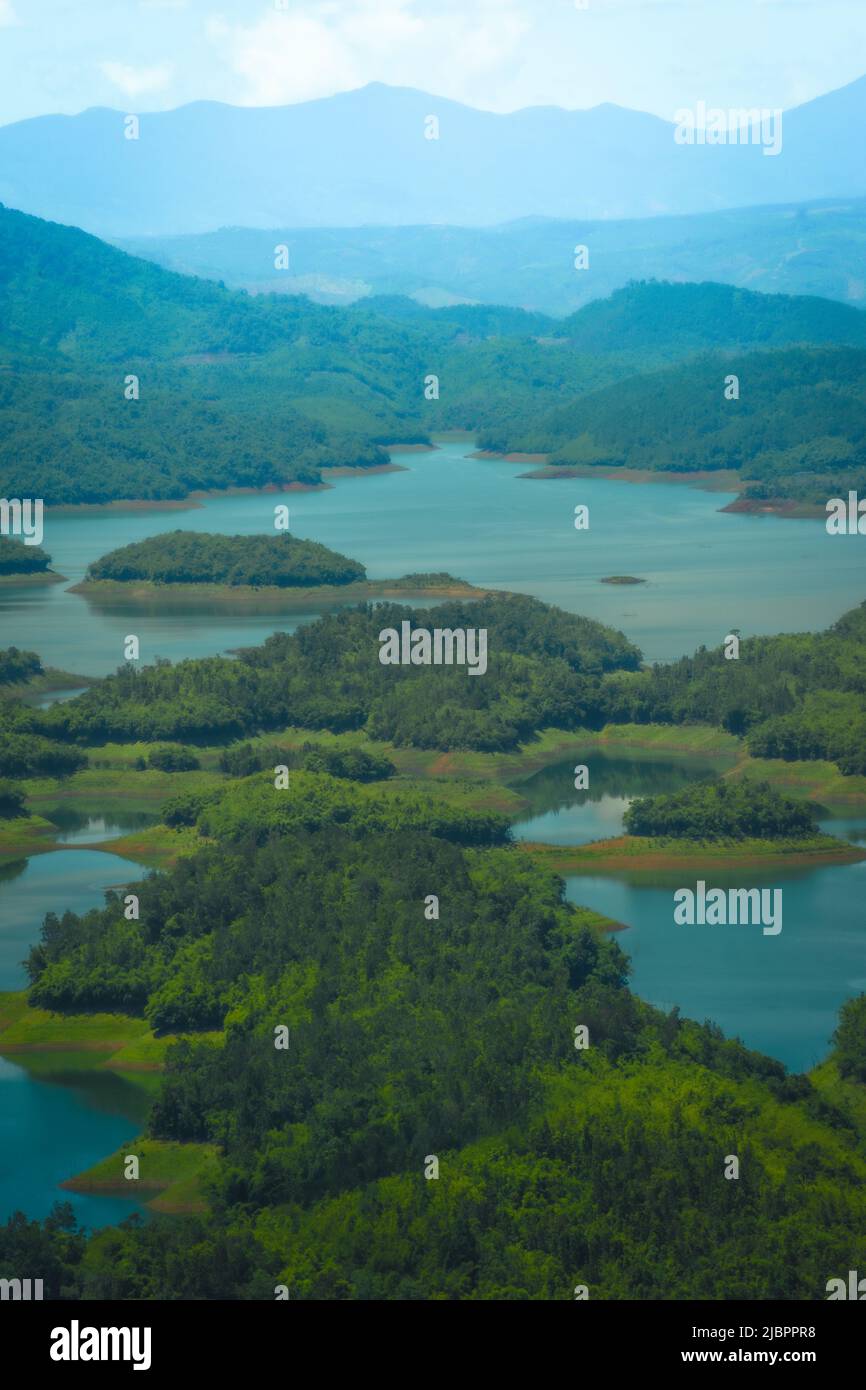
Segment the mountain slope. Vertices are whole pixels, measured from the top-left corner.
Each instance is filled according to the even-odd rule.
[[[485,430],[487,446],[561,450],[586,427],[571,429],[569,411],[576,398],[710,349],[732,353],[805,344],[866,349],[866,315],[846,305],[816,298],[761,295],[717,284],[633,284],[561,321],[492,306],[459,306],[433,311],[398,297],[342,310],[292,296],[254,296],[174,273],[132,257],[82,232],[0,207],[0,494],[11,496],[39,495],[47,502],[102,502],[117,498],[179,498],[196,489],[320,482],[323,466],[382,464],[385,442],[423,442],[440,429]],[[852,447],[860,445],[847,394],[830,391],[816,414],[807,400],[802,423]],[[707,389],[695,372],[685,371],[666,398],[676,427],[705,414]],[[772,389],[759,396],[760,437],[769,438],[776,408]],[[657,388],[622,384],[614,393],[614,415],[626,400]],[[685,436],[651,466],[681,467]],[[440,379],[439,399],[428,400],[424,385],[432,374]],[[780,353],[773,390],[785,389],[786,364]],[[804,470],[793,456],[772,469],[775,474]],[[566,425],[548,424],[547,415],[564,410]],[[830,453],[834,467],[848,459],[851,449]],[[130,378],[137,378],[139,397],[125,393]],[[849,359],[841,355],[838,379],[844,381]],[[596,443],[607,451],[611,442],[604,430]],[[670,439],[663,420],[654,439]],[[861,370],[857,353],[849,354],[851,370]],[[805,471],[827,471],[812,459]],[[614,441],[632,448],[617,429]]]
[[[434,308],[460,301],[516,306],[561,317],[624,286],[629,280],[716,281],[767,293],[811,294],[866,306],[866,199],[732,209],[716,213],[593,221],[528,218],[495,227],[423,226],[401,227],[282,227],[270,230],[230,227],[198,235],[126,238],[119,242],[125,250],[176,271],[221,280],[254,293],[306,294],[321,303],[347,304],[369,296],[406,295]],[[281,243],[291,248],[289,272],[274,270],[273,247]],[[590,270],[578,273],[573,266],[575,245],[590,247]]]

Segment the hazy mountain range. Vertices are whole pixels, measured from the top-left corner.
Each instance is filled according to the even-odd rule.
[[[769,293],[815,295],[866,306],[866,198],[729,210],[711,214],[601,221],[525,219],[493,228],[446,227],[280,228],[265,230],[237,227],[195,235],[119,239],[126,250],[173,270],[212,279],[257,293],[305,294],[322,304],[347,304],[369,296],[406,295],[429,307],[447,307],[457,302],[511,305],[560,317],[613,292],[632,280],[715,281]],[[589,270],[577,272],[573,263],[576,244],[589,247]],[[289,247],[289,270],[274,270],[274,247]]]
[[[769,156],[759,144],[685,145],[675,143],[673,121],[607,104],[580,112],[541,106],[503,115],[486,112],[419,91],[376,84],[325,99],[276,108],[241,108],[201,101],[165,113],[141,114],[138,139],[125,139],[125,112],[96,107],[74,116],[48,115],[0,127],[0,202],[111,237],[201,233],[224,227],[335,227],[443,224],[489,226],[529,216],[599,220],[689,213],[783,202],[866,196],[866,170],[861,139],[866,121],[866,77],[785,113],[781,153]],[[438,139],[426,139],[428,116],[438,119]]]

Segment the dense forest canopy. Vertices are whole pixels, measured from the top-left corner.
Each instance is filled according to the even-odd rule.
[[[7,575],[38,573],[47,571],[51,561],[51,556],[47,554],[41,546],[26,544],[23,541],[0,534],[0,577]]]
[[[45,734],[85,742],[146,739],[213,742],[294,724],[311,729],[365,729],[371,738],[420,747],[499,749],[511,747],[547,724],[570,728],[594,723],[600,715],[601,674],[614,669],[637,670],[640,653],[619,632],[520,595],[498,595],[475,601],[452,601],[421,611],[395,604],[363,605],[321,618],[291,634],[276,634],[260,647],[242,652],[239,660],[213,658],[134,669],[128,666],[79,697],[44,713]],[[422,628],[486,628],[489,666],[482,678],[470,680],[465,667],[382,666],[378,633],[405,621]]]
[[[35,1003],[77,1010],[123,1002],[157,1028],[188,1034],[169,1048],[165,1080],[147,1126],[154,1138],[216,1142],[221,1156],[209,1182],[209,1215],[128,1224],[85,1239],[62,1208],[43,1225],[14,1217],[0,1233],[0,1272],[23,1253],[47,1280],[47,1296],[266,1299],[284,1282],[295,1299],[573,1299],[575,1284],[588,1283],[592,1298],[821,1298],[828,1270],[854,1268],[864,1255],[866,1136],[805,1077],[786,1078],[782,1066],[723,1038],[719,1030],[652,1009],[628,992],[623,954],[590,913],[566,905],[560,884],[516,849],[456,845],[420,825],[364,834],[333,826],[220,842],[139,885],[140,920],[126,921],[120,894],[86,915],[49,916],[29,962]],[[859,1054],[850,1008],[840,1022],[840,1058],[850,1070]],[[723,1154],[741,1157],[741,1181],[724,1181]],[[588,1028],[589,1048],[574,1047],[575,1023]],[[430,1155],[439,1162],[438,1182],[424,1182]],[[430,892],[438,896],[439,917],[424,915]],[[289,1047],[274,1046],[284,1028]]]
[[[197,489],[321,482],[322,467],[381,465],[384,443],[426,441],[438,429],[479,431],[485,448],[551,451],[559,461],[628,463],[635,467],[691,468],[741,467],[764,494],[823,500],[827,487],[859,486],[862,473],[863,351],[866,347],[866,316],[851,307],[818,298],[759,294],[718,284],[635,283],[560,320],[492,306],[458,306],[434,312],[392,298],[341,310],[282,295],[250,295],[138,260],[79,231],[0,207],[0,350],[8,357],[0,381],[0,439],[17,441],[0,445],[0,495],[41,495],[48,504],[105,502],[114,498],[180,498]],[[651,379],[644,375],[713,349],[715,359]],[[727,370],[744,376],[740,402],[724,402],[721,387]],[[438,396],[425,392],[430,376],[438,378]],[[848,367],[833,354],[845,345]],[[101,464],[107,455],[113,459],[109,478]],[[132,376],[138,398],[126,398]]]
[[[723,840],[753,838],[803,838],[815,834],[814,812],[811,807],[777,792],[766,783],[745,780],[738,783],[723,781],[693,785],[676,792],[637,799],[631,802],[624,815],[625,830],[631,835],[685,838],[695,840]]]
[[[866,603],[861,603],[825,631],[743,639],[737,660],[726,660],[722,649],[699,649],[695,655],[630,676],[612,675],[605,684],[608,717],[614,722],[705,723],[719,725],[736,735],[745,734],[750,752],[755,756],[788,759],[824,759],[836,763],[844,774],[866,773]]]
[[[744,736],[754,756],[835,761],[844,774],[866,773],[866,603],[852,610],[826,631],[742,639],[739,660],[726,660],[723,649],[700,650],[673,663],[640,669],[640,652],[619,632],[520,595],[497,595],[473,602],[452,601],[423,611],[396,604],[361,605],[321,618],[291,634],[275,634],[260,647],[243,650],[238,660],[215,657],[134,669],[129,664],[74,699],[46,711],[0,711],[0,740],[13,723],[57,744],[133,741],[225,742],[292,725],[313,730],[364,730],[372,739],[425,748],[503,750],[529,739],[542,728],[597,728],[606,723],[711,724]],[[471,681],[462,667],[381,666],[378,632],[406,620],[419,627],[487,628],[489,665],[485,676]]]
[[[39,656],[34,652],[21,650],[13,646],[0,650],[0,685],[23,683],[43,673],[43,668]]]
[[[232,536],[177,530],[127,545],[104,556],[90,565],[87,575],[89,580],[146,581],[163,584],[217,584],[233,586],[265,586],[288,587],[320,585],[341,585],[365,579],[365,567],[319,543],[282,534],[270,536]]]

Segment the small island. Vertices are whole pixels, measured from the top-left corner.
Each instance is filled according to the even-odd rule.
[[[637,577],[625,575],[615,575],[603,578],[599,581],[604,584],[617,585],[636,585],[646,583],[645,579]]]
[[[818,831],[812,806],[776,792],[768,783],[745,780],[735,783],[725,780],[691,785],[678,792],[633,800],[623,817],[626,835],[573,847],[527,844],[523,847],[558,873],[685,870],[784,867],[855,862],[866,858],[866,851],[852,843]]]
[[[63,582],[64,576],[58,574],[50,569],[51,557],[40,545],[30,545],[12,537],[0,536],[0,586],[6,587],[14,584],[52,583]]]
[[[229,536],[177,530],[117,549],[91,564],[84,580],[70,589],[100,606],[139,604],[224,605],[252,612],[279,611],[400,596],[482,597],[482,591],[446,573],[414,574],[391,580],[367,580],[365,566],[317,542],[295,538],[286,533],[275,536]]]
[[[141,582],[157,585],[191,585],[206,584],[233,587],[310,587],[316,585],[346,585],[366,578],[364,566],[314,541],[302,540],[285,533],[275,535],[232,536],[175,530],[118,548],[90,565],[84,584],[107,581],[127,584]]]

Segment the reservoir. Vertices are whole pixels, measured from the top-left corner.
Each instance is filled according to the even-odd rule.
[[[46,512],[44,542],[55,570],[77,584],[91,561],[128,543],[177,528],[229,534],[273,533],[273,506],[288,504],[292,533],[322,543],[365,564],[370,579],[394,578],[410,572],[445,571],[475,584],[525,593],[619,628],[642,649],[646,661],[672,660],[703,645],[717,646],[733,628],[746,635],[824,628],[865,596],[863,549],[856,537],[830,537],[821,522],[719,512],[732,496],[673,483],[627,483],[604,479],[534,480],[520,477],[526,466],[495,459],[472,459],[472,442],[451,443],[430,452],[394,454],[403,471],[341,478],[324,491],[210,497],[188,510]],[[45,664],[82,675],[104,675],[120,664],[125,634],[139,635],[143,662],[209,655],[259,643],[275,630],[289,630],[318,616],[315,609],[285,618],[214,609],[101,608],[59,584],[0,588],[0,644],[36,648]],[[633,574],[647,582],[625,587],[602,584],[601,579],[615,573]],[[589,506],[589,530],[574,531],[574,506]]]
[[[143,1207],[132,1199],[79,1194],[60,1189],[59,1183],[87,1168],[141,1132],[150,1102],[145,1090],[113,1072],[98,1068],[99,1054],[52,1052],[0,1055],[0,1223],[18,1209],[33,1217],[45,1217],[56,1201],[70,1201],[80,1222],[93,1226],[117,1222]],[[142,878],[146,871],[138,864],[102,851],[65,849],[0,867],[0,991],[21,990],[27,982],[22,962],[31,944],[37,943],[44,914],[70,909],[78,913],[103,905],[105,889]]]
[[[829,537],[821,522],[719,512],[731,496],[668,483],[629,484],[605,479],[527,480],[525,465],[472,457],[472,442],[448,442],[431,452],[394,454],[402,472],[340,478],[326,491],[205,498],[195,509],[46,512],[44,544],[56,570],[77,584],[90,562],[120,546],[175,528],[235,534],[273,533],[273,506],[289,505],[292,533],[324,544],[364,563],[372,580],[443,569],[477,585],[522,592],[621,629],[650,661],[665,661],[720,642],[734,628],[744,636],[824,628],[866,597],[862,545],[856,537]],[[865,863],[785,874],[771,883],[739,873],[737,886],[784,888],[784,929],[777,938],[743,927],[676,927],[672,895],[680,879],[575,876],[567,880],[567,897],[626,924],[617,939],[632,961],[632,989],[651,1003],[718,1025],[799,1071],[826,1055],[840,1002],[866,988]],[[140,1133],[149,1103],[143,1088],[80,1057],[54,1053],[0,1057],[0,1221],[17,1208],[41,1218],[57,1199],[71,1200],[81,1220],[93,1225],[119,1220],[136,1208],[133,1201],[65,1193],[56,1186]],[[100,676],[119,666],[126,634],[139,635],[143,662],[227,653],[319,616],[315,608],[288,616],[231,612],[215,600],[212,609],[98,607],[60,584],[0,588],[0,644],[37,650],[44,663],[79,675]],[[720,769],[695,757],[611,758],[590,751],[518,785],[530,806],[514,837],[569,845],[617,835],[630,798],[675,789]],[[104,817],[71,818],[63,827],[65,848],[0,868],[0,991],[25,987],[22,963],[46,913],[99,907],[105,889],[142,877],[141,866],[86,846],[113,833]],[[866,821],[854,817],[824,827],[862,843]],[[590,766],[590,793],[574,792],[573,767],[578,760]],[[626,573],[647,581],[635,586],[604,585],[602,577]],[[574,531],[575,505],[589,506],[589,531]]]
[[[764,936],[760,926],[682,926],[674,924],[674,890],[693,885],[706,871],[649,874],[577,875],[566,877],[566,898],[604,914],[628,927],[616,939],[631,961],[630,985],[641,998],[665,1010],[677,1005],[686,1017],[718,1023],[729,1037],[738,1036],[750,1047],[780,1059],[792,1071],[808,1070],[826,1055],[842,1001],[866,989],[866,918],[862,909],[866,887],[866,861],[809,870],[775,870],[771,877],[749,868],[706,874],[707,887],[781,888],[784,926],[777,937]],[[631,797],[674,791],[689,781],[712,775],[712,765],[690,758],[638,762],[588,752],[518,785],[536,812],[512,827],[517,840],[576,845],[623,834],[622,817]],[[866,817],[821,820],[825,832],[860,843],[866,836]],[[573,791],[573,766],[578,760],[589,766],[590,792]]]

